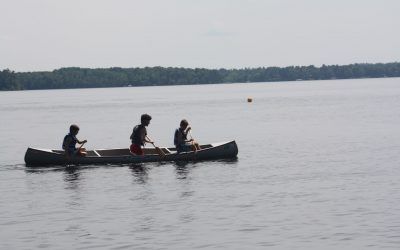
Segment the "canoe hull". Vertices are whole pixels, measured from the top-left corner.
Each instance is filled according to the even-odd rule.
[[[202,149],[196,152],[188,152],[177,154],[175,148],[161,148],[165,154],[165,156],[158,155],[154,149],[145,149],[145,156],[130,155],[129,149],[119,149],[97,150],[88,151],[88,156],[84,157],[77,156],[75,157],[67,157],[63,151],[57,150],[42,149],[32,148],[28,148],[25,155],[25,161],[26,165],[31,167],[38,166],[57,165],[80,164],[119,164],[136,163],[149,162],[172,161],[196,161],[222,159],[236,158],[238,153],[238,148],[235,141],[230,141],[230,142],[202,145]]]

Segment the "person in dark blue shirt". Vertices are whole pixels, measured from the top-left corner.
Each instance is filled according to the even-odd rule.
[[[189,125],[188,121],[184,118],[180,123],[180,127],[175,130],[174,137],[174,144],[177,150],[177,153],[184,152],[192,151],[196,151],[201,149],[198,143],[191,138],[192,139],[188,139],[187,136],[190,132],[191,128]]]
[[[87,142],[87,140],[79,141],[76,136],[77,135],[79,131],[79,127],[74,124],[70,126],[69,134],[67,134],[64,138],[63,142],[62,147],[66,154],[66,155],[71,156],[77,155],[80,156],[86,156],[87,154],[86,149],[82,148],[83,144]],[[81,144],[80,148],[76,148],[76,144]]]

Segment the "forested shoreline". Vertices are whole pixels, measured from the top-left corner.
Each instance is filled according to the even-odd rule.
[[[0,71],[0,90],[23,90],[46,89],[88,88],[111,87],[138,86],[155,86],[201,84],[234,83],[255,82],[271,82],[284,81],[307,80],[347,79],[366,78],[400,77],[400,63],[397,62],[393,63],[360,64],[340,65],[324,65],[320,67],[311,66],[302,66],[255,68],[233,69],[218,69],[163,67],[127,68],[102,68],[94,69],[74,67],[57,69],[53,71],[33,72],[16,72],[6,69]]]

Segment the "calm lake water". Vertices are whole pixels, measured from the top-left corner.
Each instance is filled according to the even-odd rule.
[[[0,92],[0,249],[280,249],[400,249],[400,78],[386,79],[338,80],[326,81],[189,86]],[[231,161],[214,161],[182,164],[172,163],[133,165],[83,166],[76,168],[25,168],[23,157],[27,147],[58,148],[71,123],[78,123],[81,128],[78,139],[88,139],[87,148],[129,147],[131,128],[137,124],[142,113],[149,113],[154,117],[147,131],[158,145],[169,146],[173,143],[173,133],[182,118],[188,119],[193,128],[192,134],[201,144],[236,139],[239,149],[238,159]],[[253,103],[247,103],[247,97],[253,97]]]

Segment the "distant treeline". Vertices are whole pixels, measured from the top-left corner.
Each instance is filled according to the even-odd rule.
[[[167,68],[161,67],[129,68],[108,68],[94,69],[73,67],[69,68],[63,68],[49,72],[26,72],[18,73],[8,70],[0,71],[0,90],[64,89],[65,88],[87,88],[110,87],[135,86],[160,86],[169,85],[202,84],[229,83],[286,81],[305,80],[345,79],[362,78],[400,77],[400,63],[370,64],[332,65],[319,67],[311,66],[270,67],[266,68],[222,69],[212,69],[196,68],[197,69],[169,67]]]

